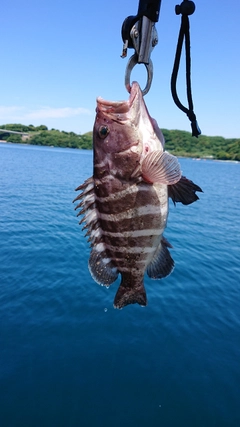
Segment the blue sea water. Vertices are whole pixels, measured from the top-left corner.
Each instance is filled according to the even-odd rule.
[[[4,427],[136,427],[218,427],[240,426],[240,225],[239,204],[240,164],[226,162],[180,159],[183,174],[202,187],[204,192],[196,203],[188,206],[170,204],[168,225],[165,235],[174,247],[171,252],[176,264],[173,273],[162,281],[155,281],[145,278],[149,306],[130,305],[122,310],[115,310],[112,305],[118,282],[107,289],[99,286],[92,280],[87,267],[89,248],[73,208],[74,189],[92,174],[92,153],[87,151],[9,144],[0,144],[0,425]]]

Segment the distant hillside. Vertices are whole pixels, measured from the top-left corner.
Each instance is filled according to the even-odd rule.
[[[240,138],[234,139],[226,139],[222,137],[218,136],[208,136],[202,135],[197,138],[191,136],[190,132],[176,130],[172,130],[162,129],[165,138],[166,144],[166,149],[176,156],[192,157],[203,158],[211,158],[225,160],[235,160],[240,161]]]
[[[47,126],[43,125],[36,127],[32,125],[27,126],[20,124],[8,124],[4,125],[0,125],[0,129],[4,129],[8,130],[21,132],[25,132],[29,134],[28,137],[14,134],[9,134],[0,132],[0,140],[5,140],[8,142],[20,143],[24,143],[34,145],[55,146],[60,147],[64,147],[86,149],[92,149],[92,132],[81,135],[71,132],[60,131],[55,129],[48,130]]]
[[[240,161],[240,138],[236,139],[226,139],[220,136],[210,137],[202,135],[198,138],[192,137],[190,133],[185,131],[162,129],[166,143],[166,149],[177,156],[200,158],[211,158],[225,160],[235,160]],[[0,141],[5,140],[9,142],[20,143],[25,143],[35,145],[42,145],[85,149],[92,149],[92,131],[81,135],[71,132],[66,132],[53,129],[49,130],[45,125],[35,127],[32,125],[27,126],[20,124],[7,124],[5,125],[0,125],[0,128],[3,129],[28,133],[28,136],[24,136],[13,134],[4,133],[0,132]]]

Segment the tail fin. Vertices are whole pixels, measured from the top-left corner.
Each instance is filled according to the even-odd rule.
[[[127,283],[123,277],[122,281],[119,287],[114,300],[114,307],[120,309],[127,305],[137,303],[142,306],[146,306],[147,305],[147,301],[146,292],[143,283],[143,281],[130,284],[128,280]]]

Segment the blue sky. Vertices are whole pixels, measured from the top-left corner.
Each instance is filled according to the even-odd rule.
[[[0,47],[1,56],[0,73],[0,124],[11,123],[18,123],[38,125],[44,124],[51,128],[82,133],[92,130],[95,116],[96,99],[99,95],[108,100],[121,100],[129,97],[124,85],[124,77],[127,60],[120,58],[122,48],[121,29],[123,20],[128,16],[137,14],[138,0],[123,0],[119,2],[93,0],[89,1],[77,0],[3,0],[1,6]],[[196,12],[190,17],[192,68],[192,88],[195,111],[202,133],[206,135],[220,135],[226,137],[240,137],[240,32],[239,28],[240,16],[240,8],[239,1],[195,0]],[[170,81],[180,24],[180,16],[175,15],[176,0],[162,0],[159,21],[156,25],[159,41],[152,54],[154,69],[153,83],[150,92],[144,97],[150,113],[162,128],[190,130],[190,121],[175,105],[172,99],[170,88]],[[144,86],[146,75],[144,65],[138,65],[133,69],[132,78]],[[184,61],[178,81],[178,92],[182,103],[186,105],[184,73]],[[128,52],[128,58],[134,53],[131,48]]]

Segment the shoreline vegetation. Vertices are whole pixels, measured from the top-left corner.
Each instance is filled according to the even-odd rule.
[[[179,157],[201,158],[210,159],[240,161],[240,138],[234,138],[228,139],[218,136],[208,136],[202,135],[197,138],[191,136],[191,133],[186,131],[161,129],[164,135],[166,144],[166,149],[172,154]],[[6,132],[0,132],[0,142],[24,143],[34,145],[51,146],[81,149],[92,149],[92,132],[88,132],[84,134],[77,134],[73,132],[67,132],[54,129],[49,130],[44,124],[36,127],[32,125],[27,126],[20,124],[7,124],[0,125],[0,129],[6,130]],[[8,134],[7,130],[26,133],[22,135],[18,134]]]

